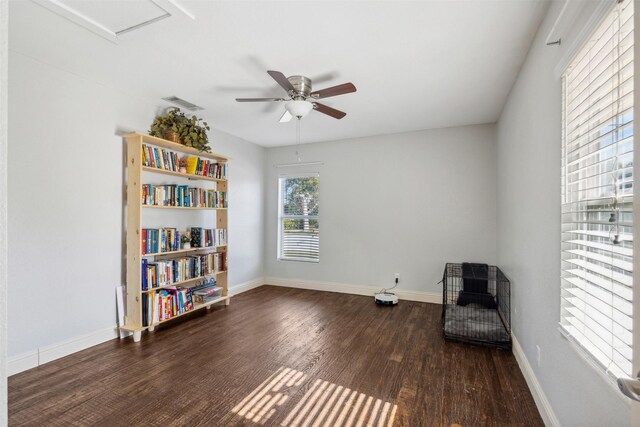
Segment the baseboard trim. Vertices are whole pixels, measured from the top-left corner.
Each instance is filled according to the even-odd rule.
[[[18,373],[38,366],[38,353],[37,349],[32,351],[27,352],[11,357],[7,357],[7,377]]]
[[[118,327],[114,325],[100,330],[72,338],[68,340],[39,348],[39,365],[41,365],[91,347],[119,337],[118,331]]]
[[[8,358],[7,363],[7,375],[10,376],[44,364],[105,342],[119,337],[118,328],[116,325],[46,346]],[[229,292],[233,296],[264,285],[264,277],[254,279],[229,288]]]
[[[265,277],[259,277],[237,285],[229,288],[229,295],[233,296],[237,295],[264,285],[265,283]]]
[[[269,285],[294,288],[323,291],[352,294],[359,295],[372,296],[381,289],[378,287],[339,283],[333,282],[313,281],[298,279],[291,279],[271,277],[266,277],[263,282]],[[414,291],[398,289],[392,291],[397,295],[400,300],[405,300],[438,304],[442,304],[442,294],[438,293],[418,291]]]
[[[102,343],[118,337],[118,330],[116,325],[76,337],[57,343],[46,346],[8,358],[7,369],[9,376],[37,367],[49,362]]]
[[[512,350],[518,364],[524,376],[528,386],[533,396],[534,400],[546,426],[551,427],[560,427],[560,423],[555,414],[548,399],[536,377],[534,372],[523,350],[515,336],[512,333]]]

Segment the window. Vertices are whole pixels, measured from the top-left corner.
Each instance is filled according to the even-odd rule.
[[[279,232],[278,237],[279,259],[312,262],[319,262],[319,199],[318,195],[319,185],[319,175],[303,175],[280,177],[279,182]]]
[[[616,5],[569,66],[563,77],[562,208],[561,328],[568,337],[576,343],[611,376],[631,376],[632,343],[633,169],[633,0],[625,0]]]

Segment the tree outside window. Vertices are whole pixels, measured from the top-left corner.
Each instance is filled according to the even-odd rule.
[[[319,178],[316,174],[311,176],[296,176],[280,178],[279,255],[279,259],[300,261],[319,262]]]

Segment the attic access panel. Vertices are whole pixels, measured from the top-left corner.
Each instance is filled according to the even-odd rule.
[[[33,0],[38,4],[82,27],[116,44],[119,36],[173,16],[185,16],[194,20],[194,16],[181,6],[177,0],[148,0],[142,1],[120,0],[106,1],[90,0]]]

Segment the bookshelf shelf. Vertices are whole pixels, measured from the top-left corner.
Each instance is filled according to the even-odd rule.
[[[171,175],[185,177],[194,180],[203,180],[219,182],[226,182],[226,179],[221,179],[213,177],[177,172],[169,170],[162,169],[146,166],[142,166],[142,170],[151,172]]]
[[[213,250],[217,251],[223,249],[221,248],[226,248],[226,244],[221,246],[201,247],[187,249],[183,249],[174,251],[158,252],[155,253],[141,254],[142,257],[152,257],[168,255],[183,254],[193,252],[202,251]]]
[[[123,135],[127,140],[132,139],[141,139],[147,144],[168,149],[173,151],[209,159],[224,162],[231,160],[231,158],[215,153],[208,153],[167,140],[139,132],[134,132]]]
[[[149,293],[166,288],[188,284],[202,280],[209,277],[216,276],[227,272],[225,271],[216,271],[216,272],[202,276],[200,276],[190,279],[184,281],[176,282],[169,284],[142,291],[142,293]]]
[[[218,208],[196,207],[190,207],[174,206],[170,206],[150,205],[142,204],[141,207],[144,208],[166,209],[175,209],[196,210],[225,210],[228,208]]]
[[[223,301],[229,301],[230,297],[228,296],[223,296],[203,304],[195,304],[194,309],[194,311],[200,309],[209,307],[213,304]]]
[[[143,331],[143,330],[152,329],[156,326],[169,322],[175,319],[202,309],[205,308],[209,308],[210,306],[219,302],[225,301],[225,303],[230,300],[230,296],[222,296],[213,300],[203,304],[195,304],[193,309],[176,315],[169,319],[164,320],[160,321],[148,326],[143,326],[139,328],[133,328],[126,326],[122,327],[123,330],[135,333]]]
[[[226,194],[228,187],[226,172],[229,158],[216,153],[202,153],[195,149],[142,133],[135,132],[124,135],[127,147],[127,200],[136,202],[127,204],[127,275],[125,324],[120,329],[132,332],[134,341],[140,341],[142,332],[146,330],[153,331],[156,326],[203,308],[209,308],[212,304],[223,302],[228,305],[230,301],[227,279],[227,269],[142,291],[143,270],[142,265],[147,265],[144,276],[151,286],[149,270],[160,275],[166,265],[176,273],[177,265],[199,265],[190,262],[213,262],[213,268],[224,267],[226,263],[227,245],[179,249],[179,232],[183,230],[167,229],[165,241],[157,237],[161,227],[154,230],[143,227],[145,212],[149,213],[148,209],[164,209],[161,214],[165,224],[180,223],[180,211],[198,210],[208,212],[199,218],[226,235],[228,208],[218,208],[151,205],[140,203],[141,196],[145,196],[142,183],[143,171],[208,182],[200,184],[203,188]],[[189,298],[191,287],[200,285],[198,281],[214,277],[217,286],[222,288],[221,296],[203,304],[197,304]],[[164,163],[169,169],[176,169],[178,160],[187,156],[191,172],[205,170],[221,178],[184,173],[152,167]],[[153,244],[145,243],[147,249],[173,248],[178,250],[143,254],[143,233],[150,236],[153,231]],[[163,297],[174,301],[168,305],[170,318],[166,318],[164,302],[158,306],[155,301]],[[173,307],[178,306],[183,307],[192,306],[192,309],[179,314],[170,315],[177,312]],[[194,224],[198,236],[204,236],[204,224]],[[184,264],[171,263],[180,256],[185,257]],[[208,242],[212,232],[208,228],[207,237]],[[204,238],[196,238],[196,242],[204,242]],[[156,222],[158,217],[152,216],[151,221]],[[181,185],[179,181],[170,185]],[[213,241],[218,241],[216,236]]]

